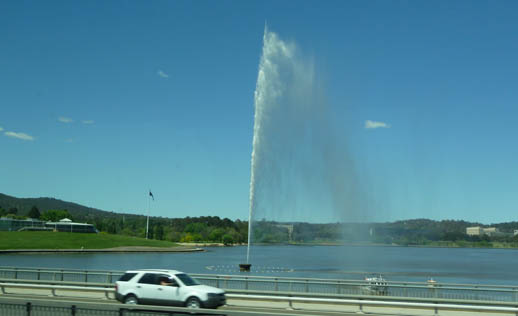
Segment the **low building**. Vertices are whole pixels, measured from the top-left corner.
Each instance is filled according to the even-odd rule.
[[[484,229],[482,227],[478,226],[474,227],[467,227],[466,230],[466,234],[470,236],[480,236],[484,234]]]
[[[69,232],[90,233],[98,233],[97,229],[91,224],[83,223],[76,223],[67,218],[63,218],[58,222],[45,222],[45,226],[54,230],[54,231],[65,232]]]
[[[490,228],[485,228],[483,229],[484,233],[485,234],[489,236],[496,236],[501,234],[498,228],[492,227],[488,227]]]
[[[0,220],[0,231],[16,231],[39,230],[46,230],[64,232],[96,233],[98,232],[96,228],[91,224],[83,223],[77,223],[73,222],[69,219],[63,219],[58,222],[47,222],[35,219],[28,219],[20,220],[9,218],[2,217]]]
[[[22,230],[25,228],[30,228],[35,229],[44,230],[45,226],[45,222],[35,219],[29,219],[19,220],[6,217],[2,217],[0,220],[0,231],[17,231]]]
[[[491,237],[492,236],[506,236],[510,235],[509,233],[505,233],[501,232],[498,228],[494,227],[489,227],[485,228],[478,226],[474,227],[470,227],[466,228],[466,234],[470,236],[481,236],[486,235]],[[516,230],[515,233],[516,235]]]

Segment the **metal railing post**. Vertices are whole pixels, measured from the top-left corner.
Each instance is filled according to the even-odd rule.
[[[310,292],[309,291],[309,283],[308,285],[309,280],[306,279],[305,290],[306,293]]]
[[[248,290],[248,277],[245,277],[245,289]]]
[[[72,305],[71,308],[71,316],[75,316],[76,314],[76,305]]]
[[[359,303],[359,309],[357,313],[360,314],[364,314],[363,308],[363,304],[361,303]]]
[[[88,271],[85,271],[85,277],[84,282],[87,283],[88,281]]]
[[[277,293],[278,289],[278,278],[274,278],[275,284],[275,290]]]
[[[40,280],[40,273],[41,269],[37,269],[37,280]]]
[[[32,306],[30,302],[29,301],[26,305],[26,308],[27,316],[31,316]]]

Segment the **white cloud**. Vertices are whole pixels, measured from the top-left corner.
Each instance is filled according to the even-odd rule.
[[[383,122],[380,122],[368,120],[366,121],[365,122],[365,128],[368,129],[385,128],[389,128],[392,127],[388,124]]]
[[[83,120],[82,123],[85,124],[93,124],[96,123],[92,120]]]
[[[4,130],[1,126],[0,128],[0,132]]]
[[[74,139],[70,138],[69,138],[64,141],[67,143],[74,143]]]
[[[8,131],[9,132],[5,132],[5,135],[9,137],[15,138],[28,141],[33,141],[34,139],[34,137],[24,133],[20,133]]]
[[[63,123],[72,123],[73,121],[73,119],[66,117],[59,117],[58,120],[59,121]]]
[[[158,70],[157,74],[159,74],[157,75],[163,78],[167,78],[170,76],[161,70]]]

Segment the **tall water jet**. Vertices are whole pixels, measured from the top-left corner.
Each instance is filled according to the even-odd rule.
[[[294,43],[281,40],[277,34],[265,28],[263,39],[263,45],[254,97],[255,106],[249,201],[249,223],[247,257],[247,264],[250,260],[250,247],[255,240],[264,241],[272,240],[266,232],[254,229],[258,219],[267,219],[288,222],[302,221],[311,222],[334,222],[345,219],[352,220],[358,219],[358,214],[364,214],[359,193],[352,160],[345,150],[344,137],[335,137],[332,116],[323,96],[320,84],[316,78],[313,60],[302,55]]]
[[[247,263],[249,263],[254,213],[259,206],[257,197],[261,182],[266,181],[271,174],[267,169],[271,166],[275,168],[268,153],[279,150],[271,140],[271,136],[275,134],[279,127],[278,120],[286,119],[286,114],[301,114],[311,101],[305,98],[307,93],[312,94],[313,86],[313,70],[311,66],[302,63],[297,55],[295,44],[282,41],[275,33],[271,32],[265,27],[263,39],[263,47],[254,97],[255,112],[254,119],[253,147],[251,158],[251,174],[249,199],[249,223],[247,257]]]

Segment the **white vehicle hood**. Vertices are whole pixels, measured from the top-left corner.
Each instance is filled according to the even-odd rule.
[[[215,287],[204,285],[197,285],[193,286],[189,286],[188,288],[202,292],[206,293],[223,294],[224,292],[224,290]]]

